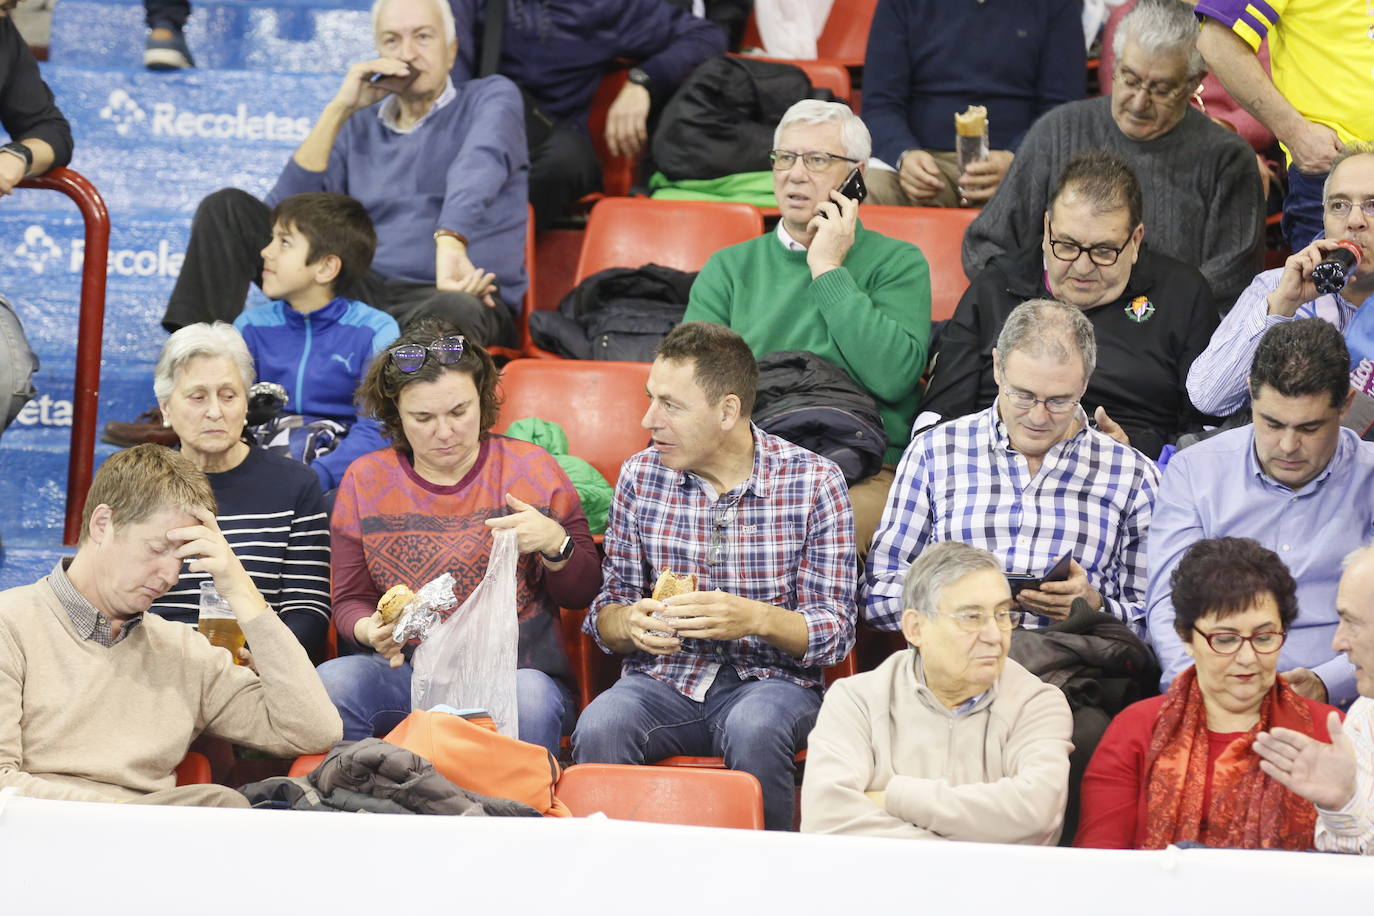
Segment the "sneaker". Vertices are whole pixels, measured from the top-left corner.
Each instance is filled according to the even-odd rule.
[[[144,58],[145,67],[151,70],[164,71],[194,68],[195,64],[180,28],[167,25],[159,25],[150,31],[145,47]]]
[[[103,442],[121,447],[129,447],[145,443],[154,443],[170,447],[175,446],[179,443],[179,436],[168,426],[164,425],[162,413],[155,407],[140,415],[134,422],[108,421],[101,436]]]

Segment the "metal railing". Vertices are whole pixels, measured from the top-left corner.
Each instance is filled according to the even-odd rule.
[[[73,546],[78,539],[84,502],[92,480],[100,377],[110,224],[108,211],[101,195],[89,180],[71,169],[56,168],[43,175],[22,180],[19,187],[59,191],[69,197],[80,210],[85,225],[85,247],[83,260],[73,398],[72,430],[70,442],[63,544]]]

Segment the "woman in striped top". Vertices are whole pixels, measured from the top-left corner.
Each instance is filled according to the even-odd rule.
[[[305,465],[249,445],[242,438],[247,407],[247,392],[254,379],[254,363],[239,333],[226,323],[188,325],[174,333],[165,344],[155,371],[154,390],[165,421],[180,437],[181,451],[206,473],[217,501],[219,528],[263,595],[312,656],[318,659],[324,644],[330,613],[329,588],[329,521],[316,474]],[[199,586],[205,575],[183,569],[179,582],[152,605],[151,610],[168,619],[194,624],[198,616]]]

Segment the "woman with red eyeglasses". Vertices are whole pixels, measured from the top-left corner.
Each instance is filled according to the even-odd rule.
[[[1284,726],[1328,742],[1327,717],[1335,708],[1298,695],[1277,672],[1278,652],[1298,611],[1295,582],[1278,556],[1249,538],[1218,538],[1199,541],[1188,550],[1171,576],[1177,631],[1195,665],[1177,676],[1165,695],[1134,703],[1115,718],[1096,749],[1081,784],[1081,820],[1074,844],[1083,847],[1157,849],[1184,841],[1215,847],[1309,849],[1313,844],[1316,808],[1262,772],[1253,745],[1257,733]]]
[[[342,643],[359,652],[324,663],[318,671],[344,721],[345,741],[385,734],[410,712],[410,648],[397,645],[376,610],[378,599],[394,584],[417,589],[448,571],[454,575],[460,600],[477,587],[487,569],[494,527],[515,530],[520,554],[516,577],[519,636],[517,686],[519,737],[558,753],[560,735],[570,732],[576,710],[571,669],[560,639],[560,607],[587,606],[601,586],[600,563],[576,491],[553,457],[539,446],[490,433],[498,414],[498,371],[490,355],[446,322],[429,319],[414,324],[373,361],[357,393],[362,407],[376,417],[392,447],[360,457],[349,468],[340,487],[331,520],[333,617]]]

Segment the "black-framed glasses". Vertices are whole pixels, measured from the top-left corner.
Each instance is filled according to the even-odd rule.
[[[774,170],[783,171],[791,169],[799,158],[807,170],[813,172],[822,172],[828,170],[836,159],[853,164],[857,164],[859,160],[847,157],[835,155],[823,152],[812,152],[800,153],[778,149],[770,150],[769,156]]]
[[[1000,392],[1012,405],[1021,410],[1032,410],[1038,404],[1043,404],[1048,412],[1060,415],[1068,413],[1074,409],[1079,403],[1078,399],[1056,397],[1041,399],[1030,393],[1017,389],[1010,389]]]
[[[1077,261],[1080,256],[1086,253],[1092,263],[1102,267],[1114,266],[1123,250],[1131,243],[1130,237],[1120,247],[1114,248],[1107,245],[1083,246],[1073,242],[1054,238],[1052,222],[1049,226],[1051,251],[1057,259],[1071,263]]]
[[[745,492],[741,491],[725,506],[718,509],[714,515],[712,523],[712,529],[707,554],[708,565],[713,566],[720,564],[725,558],[727,545],[726,534],[727,529],[733,524],[738,513],[738,506]]]
[[[962,630],[969,633],[981,632],[989,620],[994,621],[998,630],[1006,632],[1010,631],[1020,624],[1024,616],[1024,612],[1017,610],[1003,610],[990,614],[979,612],[964,612],[942,615],[952,620]]]
[[[1172,102],[1190,93],[1190,88],[1185,84],[1174,85],[1170,83],[1157,81],[1146,83],[1137,75],[1119,64],[1115,69],[1113,75],[1123,88],[1133,93],[1143,91],[1159,102]]]
[[[1329,200],[1324,203],[1324,209],[1330,215],[1341,218],[1348,218],[1357,205],[1366,219],[1374,220],[1374,198],[1368,198],[1357,203],[1344,199]]]
[[[434,339],[428,346],[416,343],[405,344],[391,348],[389,352],[393,364],[402,373],[413,373],[422,367],[428,355],[432,354],[440,365],[448,366],[458,362],[464,353],[466,344],[465,338],[462,334]]]
[[[1286,632],[1277,630],[1255,633],[1249,636],[1242,636],[1238,633],[1223,631],[1207,634],[1195,625],[1191,628],[1205,640],[1214,653],[1227,656],[1237,654],[1244,643],[1249,642],[1253,650],[1259,654],[1272,654],[1279,651],[1286,639]]]

